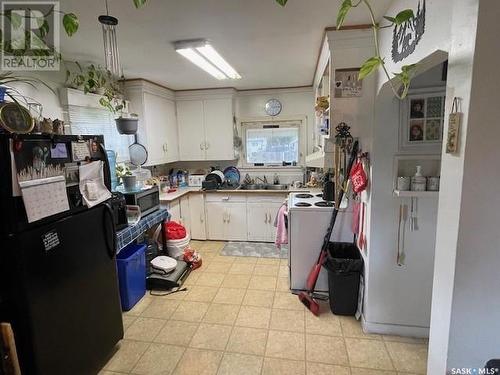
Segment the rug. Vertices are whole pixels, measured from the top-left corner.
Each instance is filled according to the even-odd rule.
[[[288,246],[283,244],[279,250],[275,244],[271,243],[251,242],[228,242],[221,251],[220,255],[229,256],[252,257],[275,258],[288,259]]]

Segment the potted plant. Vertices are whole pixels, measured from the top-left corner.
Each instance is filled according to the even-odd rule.
[[[123,184],[123,186],[125,190],[130,190],[134,188],[135,188],[137,181],[137,176],[132,175],[132,173],[130,169],[126,164],[122,163],[116,166],[116,174]]]
[[[117,128],[118,132],[121,134],[127,135],[131,135],[136,134],[138,127],[138,118],[137,114],[133,113],[128,115],[128,117],[124,117],[123,113],[121,116],[115,119],[115,121]]]
[[[118,132],[121,134],[131,135],[136,133],[138,128],[138,116],[134,113],[129,114],[124,111],[127,104],[124,98],[118,82],[110,79],[102,97],[99,101],[100,104],[111,112],[115,114],[119,113],[119,116],[115,120]]]
[[[108,81],[109,76],[107,71],[98,66],[91,64],[84,69],[79,62],[75,62],[75,64],[78,68],[77,72],[66,71],[66,81],[69,87],[83,91],[85,94],[90,93],[94,93],[102,95],[104,94]]]

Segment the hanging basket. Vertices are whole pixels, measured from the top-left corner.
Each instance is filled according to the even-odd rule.
[[[125,118],[121,117],[116,119],[115,120],[118,132],[121,134],[131,135],[136,134],[138,127],[138,118]]]

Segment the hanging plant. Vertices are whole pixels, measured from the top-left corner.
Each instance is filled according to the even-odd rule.
[[[84,69],[78,61],[74,63],[78,67],[78,71],[72,72],[69,70],[66,71],[66,82],[67,86],[84,91],[85,94],[90,93],[104,94],[106,87],[111,84],[111,78],[112,78],[108,72],[100,66],[92,64],[85,68]]]
[[[416,70],[417,64],[405,65],[401,67],[401,72],[391,75],[388,71],[385,62],[385,58],[381,56],[379,41],[379,30],[401,25],[415,18],[413,10],[407,9],[400,12],[394,17],[386,16],[383,18],[390,23],[383,26],[376,22],[374,12],[369,0],[343,0],[337,15],[336,23],[337,31],[341,29],[348,14],[351,9],[362,5],[365,6],[370,17],[374,41],[374,56],[367,59],[361,67],[359,76],[360,81],[375,72],[378,68],[382,69],[390,84],[392,90],[397,98],[403,99],[407,96],[411,82]],[[279,5],[284,6],[287,4],[288,0],[275,0]]]

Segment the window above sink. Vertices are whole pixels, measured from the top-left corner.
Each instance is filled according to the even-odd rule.
[[[280,168],[298,167],[301,165],[302,149],[302,121],[264,121],[262,122],[242,122],[241,125],[244,142],[244,158],[243,162],[245,167],[265,168],[268,167],[282,167]]]

